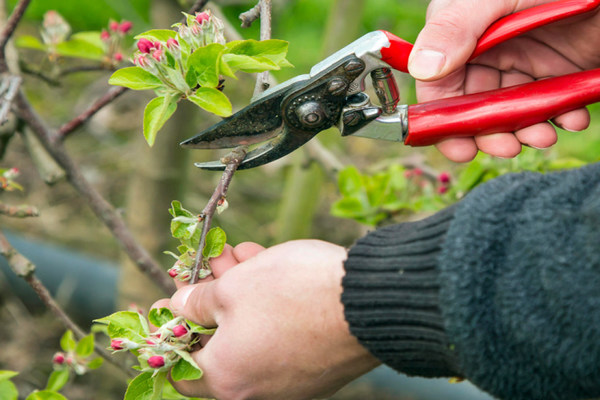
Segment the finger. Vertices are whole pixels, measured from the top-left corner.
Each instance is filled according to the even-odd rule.
[[[445,157],[454,162],[468,162],[474,159],[477,154],[478,150],[477,146],[473,138],[456,138],[446,140],[437,144],[436,147]]]
[[[239,263],[243,262],[253,257],[266,249],[262,246],[253,242],[244,242],[237,245],[233,250],[233,254],[237,261]]]
[[[479,150],[483,151],[483,152],[496,157],[507,158],[512,158],[519,154],[521,150],[521,144],[513,133],[497,133],[493,134],[485,135],[475,137],[475,141]]]
[[[575,132],[581,131],[588,128],[591,121],[590,114],[586,108],[582,108],[561,115],[553,120],[555,124],[563,129],[570,131]]]
[[[409,58],[408,69],[412,76],[420,80],[435,80],[447,75],[466,63],[474,50],[478,39],[489,26],[496,20],[517,10],[514,5],[525,8],[534,5],[534,0],[516,2],[506,0],[498,1],[462,0],[435,0],[430,3],[427,18],[427,23],[419,35]]]
[[[221,308],[216,300],[215,291],[215,284],[220,281],[216,280],[215,281],[207,282],[186,286],[178,290],[170,299],[169,308],[176,314],[203,326],[209,328],[213,328],[217,326],[216,315],[218,310]]]
[[[515,136],[520,143],[536,148],[540,149],[549,147],[555,144],[557,140],[556,132],[553,126],[549,123],[543,122],[518,130],[514,132]],[[527,74],[515,71],[510,71],[501,74],[501,87],[508,87],[528,83],[534,81],[533,77]],[[514,151],[517,150],[515,145]],[[506,156],[510,157],[510,155],[504,155]]]
[[[234,250],[232,246],[228,244],[226,244],[223,251],[221,255],[217,257],[210,260],[210,264],[214,278],[219,278],[228,270],[234,266],[239,263],[239,262],[234,255]]]
[[[556,131],[550,123],[540,123],[519,130],[515,132],[517,139],[523,144],[539,149],[547,148],[553,145],[557,142],[557,136]]]
[[[497,157],[510,158],[519,154],[521,150],[521,145],[513,133],[496,133],[488,135],[478,136],[474,138],[476,146],[483,152]],[[465,83],[465,94],[493,90],[499,88],[502,83],[502,77],[499,70],[479,65],[473,65],[468,67]]]

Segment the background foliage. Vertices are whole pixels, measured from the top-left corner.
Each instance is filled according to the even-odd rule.
[[[131,226],[143,242],[168,270],[173,261],[161,251],[173,247],[168,231],[170,200],[179,199],[191,210],[202,210],[220,174],[195,170],[192,162],[216,159],[221,153],[210,151],[181,151],[177,143],[219,120],[194,109],[181,107],[152,150],[148,149],[141,134],[143,108],[150,98],[146,94],[129,92],[104,110],[68,140],[67,147],[82,167],[87,178],[117,207],[122,209]],[[232,245],[250,239],[266,246],[285,240],[302,237],[320,238],[347,246],[366,231],[365,225],[352,220],[336,218],[329,213],[333,203],[340,200],[336,173],[321,166],[305,148],[273,165],[236,174],[228,196],[230,209],[215,221],[224,228]],[[358,138],[340,138],[337,131],[322,133],[320,140],[345,165],[355,165],[361,173],[373,176],[398,164],[405,171],[423,168],[433,176],[446,171],[452,179],[449,192],[435,195],[441,205],[457,201],[469,186],[506,172],[529,169],[541,171],[600,160],[600,105],[594,105],[592,126],[583,133],[560,132],[559,144],[549,151],[528,150],[514,160],[501,160],[483,156],[468,165],[453,165],[432,149],[415,149]],[[320,59],[363,34],[376,29],[388,30],[410,41],[414,40],[423,24],[427,1],[422,0],[274,0],[273,37],[290,41],[288,59],[296,68],[277,71],[273,74],[279,82],[307,71]],[[122,265],[127,288],[118,289],[122,305],[134,301],[146,308],[159,294],[144,279],[129,269],[115,240],[95,218],[77,194],[63,181],[47,187],[28,156],[25,142],[15,137],[2,162],[2,167],[18,167],[22,174],[18,180],[25,190],[2,194],[7,204],[31,203],[40,208],[42,216],[34,219],[18,220],[2,217],[2,226],[28,238],[59,244]],[[0,368],[23,371],[15,380],[21,388],[43,387],[62,330],[46,316],[26,307],[16,298],[5,277],[0,276],[2,291],[0,321],[0,331],[5,347],[0,357]],[[104,29],[110,19],[133,21],[135,34],[153,28],[167,28],[189,4],[185,1],[149,0],[35,0],[27,11],[25,23],[20,26],[17,35],[37,35],[43,13],[50,9],[58,10],[76,31]],[[55,88],[34,77],[26,77],[25,88],[37,111],[57,128],[108,89],[109,71],[69,75]],[[232,100],[235,112],[251,100],[253,81],[243,78],[238,81],[227,81],[225,91]],[[71,398],[88,398],[85,393],[113,389],[122,394],[120,383],[107,384],[85,378],[71,389]],[[225,0],[217,2],[232,25],[238,26],[237,15],[255,5],[252,1]],[[64,303],[73,302],[69,285],[90,284],[82,271],[55,287],[55,292]],[[403,102],[415,103],[413,84],[410,77],[399,77]],[[432,208],[422,207],[410,213],[393,213],[377,223],[418,217]],[[40,54],[20,49],[21,58],[34,65],[40,62]],[[258,26],[239,31],[245,38],[258,38]],[[90,309],[86,321],[103,316]],[[39,326],[44,326],[44,334],[32,334]],[[44,359],[44,348],[52,349]],[[9,0],[9,10],[16,3]],[[97,396],[110,399],[114,395]]]

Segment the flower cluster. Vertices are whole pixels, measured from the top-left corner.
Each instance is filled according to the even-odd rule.
[[[160,326],[156,331],[139,341],[135,341],[125,338],[112,338],[109,350],[116,352],[133,351],[137,356],[142,370],[146,371],[165,370],[171,367],[181,359],[181,352],[188,352],[197,341],[197,336],[193,334],[190,327],[183,317],[176,317]]]
[[[424,179],[424,171],[420,168],[413,168],[415,169],[406,170],[403,175],[414,185],[423,189],[430,185],[431,183],[428,179]],[[435,179],[435,188],[437,193],[441,195],[447,193],[450,188],[451,177],[448,172],[441,172],[436,176],[431,174],[427,177],[431,180]]]
[[[131,32],[133,26],[132,22],[125,20],[120,22],[114,21],[110,21],[108,25],[108,29],[103,29],[99,36],[106,47],[106,61],[113,65],[119,63],[124,59],[122,47],[124,38]]]
[[[198,13],[194,16],[184,13],[186,17],[186,24],[179,23],[172,26],[178,28],[178,33],[179,37],[189,44],[192,49],[196,49],[214,43],[225,44],[225,40],[223,32],[224,28],[223,22],[211,14],[210,10],[200,13]]]
[[[94,338],[91,334],[83,338],[78,342],[75,340],[71,331],[67,331],[63,336],[60,343],[62,351],[55,353],[52,360],[54,370],[68,375],[68,370],[72,370],[78,375],[83,375],[88,371],[99,367],[102,363],[102,358],[98,357],[92,359],[94,348]]]
[[[189,94],[196,84],[186,81],[188,70],[186,63],[190,55],[197,49],[213,43],[225,44],[222,21],[212,15],[209,10],[205,12],[198,13],[194,16],[186,14],[186,24],[180,23],[174,25],[178,30],[173,36],[161,41],[155,38],[141,37],[137,43],[137,51],[133,57],[133,63],[149,72],[161,80],[164,85],[178,92]]]
[[[18,177],[20,173],[19,169],[15,167],[7,169],[0,169],[0,189],[10,191],[17,189],[22,190],[22,187],[13,180]]]
[[[44,44],[50,46],[54,46],[65,41],[71,32],[71,27],[59,13],[54,10],[49,10],[44,14],[41,35]]]

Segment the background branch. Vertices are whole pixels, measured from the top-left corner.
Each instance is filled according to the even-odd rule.
[[[24,256],[14,249],[2,232],[0,232],[0,254],[5,257],[10,268],[30,286],[49,310],[59,319],[66,329],[71,330],[78,339],[80,339],[86,336],[86,332],[77,325],[68,315],[54,299],[49,291],[45,286],[35,275],[35,265]],[[134,376],[131,369],[121,364],[115,360],[107,350],[95,341],[95,352],[107,361],[120,368],[130,376]]]
[[[4,29],[0,35],[0,72],[8,72],[8,67],[6,63],[6,55],[5,48],[8,41],[14,32],[17,26],[24,14],[31,0],[20,0],[14,9],[8,20]]]

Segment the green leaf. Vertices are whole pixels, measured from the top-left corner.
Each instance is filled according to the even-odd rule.
[[[365,216],[369,212],[364,207],[361,201],[357,197],[351,196],[347,196],[337,201],[332,205],[331,210],[331,214],[337,217],[346,218],[353,218]]]
[[[44,51],[48,50],[47,49],[46,45],[42,43],[39,39],[33,36],[29,35],[24,35],[17,38],[15,43],[18,47],[34,49]]]
[[[98,368],[103,365],[103,361],[104,361],[101,357],[97,357],[89,362],[87,366],[90,370],[93,370]]]
[[[189,380],[194,380],[198,379],[202,377],[202,371],[182,358],[171,368],[171,376],[174,381]]]
[[[71,330],[67,330],[63,335],[61,338],[60,343],[61,348],[66,352],[72,351],[75,350],[76,344],[73,333]]]
[[[68,400],[62,395],[54,391],[42,390],[44,391],[37,391],[30,394],[26,399],[27,400]]]
[[[162,308],[158,309],[152,309],[149,314],[149,321],[156,327],[160,327],[165,324],[174,319],[172,312],[167,308]]]
[[[139,375],[132,380],[129,384],[125,393],[124,400],[151,400],[154,390],[154,384],[151,372],[146,372]]]
[[[190,353],[184,350],[177,350],[176,348],[175,352],[192,367],[200,372],[200,376],[194,379],[199,379],[202,375],[202,371],[200,368],[193,359]]]
[[[192,249],[196,249],[199,244],[199,240],[201,233],[198,227],[198,216],[183,208],[179,201],[174,201],[171,203],[172,207],[169,211],[174,218],[171,222],[170,228],[173,237],[178,239],[186,246]],[[175,219],[178,217],[189,218],[191,222],[185,222],[179,219]],[[195,229],[192,231],[192,226]],[[179,250],[183,253],[183,251]]]
[[[214,43],[207,46],[199,48],[192,53],[188,60],[188,68],[194,68],[197,83],[203,87],[207,87],[216,88],[219,83],[219,71],[221,55],[225,48],[222,44]]]
[[[0,400],[17,400],[18,398],[18,391],[14,383],[9,380],[0,380]]]
[[[338,177],[338,186],[340,191],[342,195],[346,196],[353,195],[360,192],[364,190],[364,185],[363,180],[360,173],[355,166],[349,166],[340,171]]]
[[[279,67],[290,66],[292,65],[285,59],[288,49],[288,42],[281,40],[272,39],[261,41],[252,40],[234,41],[227,43],[228,53],[253,57],[266,58],[270,60]]]
[[[135,67],[127,67],[115,71],[109,79],[108,83],[112,85],[123,86],[135,90],[139,90],[154,89],[163,86],[162,82],[155,76],[149,72],[137,66]]]
[[[94,338],[93,334],[89,334],[80,340],[77,344],[75,351],[78,356],[84,358],[89,356],[93,353],[94,349]]]
[[[47,384],[45,389],[51,391],[58,391],[62,389],[69,379],[69,369],[62,369],[53,371],[49,377]]]
[[[81,58],[95,60],[102,60],[105,55],[105,51],[103,47],[98,47],[85,40],[74,38],[70,39],[70,40],[57,44],[55,48],[57,54],[66,57]]]
[[[144,38],[151,40],[157,40],[162,42],[166,42],[169,38],[175,38],[177,33],[173,30],[165,29],[156,29],[141,33],[133,38],[137,40]]]
[[[202,253],[205,258],[211,258],[218,257],[223,251],[227,238],[225,233],[220,227],[215,227],[210,229],[206,237],[206,242]]]
[[[71,34],[71,39],[76,39],[83,42],[87,43],[90,45],[103,50],[104,52],[105,45],[101,38],[101,32],[97,31],[81,31],[83,32],[78,32],[72,35]]]
[[[111,339],[118,338],[126,338],[138,342],[143,341],[144,339],[149,333],[147,326],[142,321],[143,317],[141,317],[139,313],[130,311],[120,311],[103,318],[94,321],[95,322],[108,325],[108,334]]]
[[[266,57],[255,57],[243,55],[231,54],[223,54],[222,59],[232,71],[240,71],[250,73],[256,73],[271,70],[279,70],[280,68],[278,64]]]
[[[200,107],[210,112],[223,117],[231,116],[232,112],[232,107],[231,103],[225,94],[218,90],[213,88],[207,88],[201,87],[194,94],[188,97],[189,100]]]
[[[190,331],[194,333],[209,335],[211,335],[215,333],[216,332],[216,328],[204,328],[204,327],[193,322],[188,320],[186,320],[187,325],[190,327]]]
[[[0,381],[8,380],[11,379],[19,374],[18,372],[7,370],[0,370]]]
[[[153,146],[158,132],[164,124],[172,115],[175,111],[177,107],[177,97],[167,96],[163,97],[158,97],[150,101],[147,105],[144,111],[143,128],[143,133],[148,145]]]

